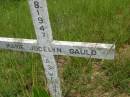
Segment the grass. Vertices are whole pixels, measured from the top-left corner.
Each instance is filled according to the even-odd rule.
[[[48,5],[51,23],[53,31],[54,39],[58,40],[77,41],[89,42],[112,43],[116,43],[116,59],[111,61],[81,58],[77,58],[65,56],[56,56],[57,61],[58,63],[62,86],[63,94],[66,97],[129,97],[130,91],[130,46],[129,48],[130,42],[130,0],[68,0],[48,0]],[[46,88],[46,81],[42,64],[40,56],[36,54],[19,52],[14,52],[5,50],[1,50],[0,53],[0,97],[31,97],[32,93],[33,87],[41,87],[42,89]],[[3,37],[29,38],[36,38],[27,2],[27,0],[0,0],[0,36]]]

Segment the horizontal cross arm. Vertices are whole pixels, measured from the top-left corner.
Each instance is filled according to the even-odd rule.
[[[109,44],[93,43],[79,42],[63,41],[56,41],[56,40],[52,42],[52,45],[53,51],[49,48],[44,46],[44,44],[41,46],[37,44],[37,40],[31,39],[26,39],[12,38],[8,38],[0,37],[0,48],[2,49],[6,49],[18,51],[24,51],[29,52],[40,53],[40,51],[50,52],[53,52],[54,55],[65,55],[72,56],[83,57],[87,57],[101,59],[114,59],[115,49],[115,45],[113,44]]]

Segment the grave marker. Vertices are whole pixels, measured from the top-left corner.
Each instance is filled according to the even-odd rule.
[[[8,38],[4,37],[0,37],[0,48],[3,49],[8,49],[18,51],[30,52],[39,53],[41,54],[42,60],[44,65],[45,73],[47,78],[49,91],[52,96],[53,97],[62,97],[61,92],[60,85],[60,81],[58,76],[58,72],[56,62],[54,56],[55,55],[64,55],[80,57],[94,58],[101,59],[114,59],[115,47],[115,45],[114,44],[110,44],[92,43],[79,42],[59,41],[53,40],[51,27],[50,24],[48,13],[47,5],[46,0],[28,0],[32,17],[35,30],[37,38],[37,40],[29,39]]]

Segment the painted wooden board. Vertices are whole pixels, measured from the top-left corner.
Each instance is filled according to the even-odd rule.
[[[93,58],[102,59],[114,59],[115,51],[115,46],[114,44],[110,44],[94,43],[78,42],[60,41],[56,41],[56,40],[52,42],[52,51],[50,48],[46,48],[44,45],[40,46],[37,44],[37,40],[29,39],[22,39],[12,38],[8,38],[0,37],[0,48],[2,49],[6,49],[18,51],[30,52],[39,53],[42,51],[47,52],[53,52],[54,55],[65,55],[79,57]]]
[[[37,45],[39,46],[43,46],[43,45],[47,48],[48,48],[52,51],[52,44],[51,44],[53,40],[52,37],[52,32],[50,24],[48,12],[46,0],[28,0],[29,2],[30,9],[32,17],[35,30],[37,38]],[[45,52],[43,49],[42,51],[40,51],[41,56],[42,58],[43,64],[45,71],[46,76],[48,84],[48,87],[50,91],[51,96],[54,97],[61,97],[60,81],[58,75],[57,65],[54,57],[53,52]]]

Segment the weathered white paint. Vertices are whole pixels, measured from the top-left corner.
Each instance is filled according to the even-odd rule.
[[[54,40],[53,42],[52,32],[49,20],[48,11],[47,7],[46,0],[28,0],[32,16],[33,22],[35,28],[37,39],[38,40],[28,39],[9,38],[0,37],[0,48],[3,49],[8,49],[18,51],[30,52],[39,53],[41,54],[42,60],[44,64],[45,72],[48,82],[48,86],[52,97],[61,97],[60,80],[59,81],[57,66],[55,60],[54,55],[64,55],[80,57],[94,58],[101,59],[114,59],[115,47],[115,45],[113,44],[108,44],[94,43],[76,42],[62,41],[58,41]]]
[[[53,40],[52,37],[52,32],[50,24],[48,12],[46,0],[29,0],[30,11],[31,11],[33,22],[37,38],[37,43],[39,46],[43,46],[43,45],[48,48],[52,51],[52,44],[51,44]],[[40,52],[45,70],[45,73],[48,81],[48,85],[50,92],[52,96],[53,97],[61,97],[60,81],[58,76],[58,72],[56,62],[54,57],[53,52],[46,52],[43,50],[41,51]]]
[[[52,51],[48,48],[45,47],[44,44],[41,46],[40,47],[37,43],[37,40],[29,39],[24,39],[12,38],[8,38],[0,37],[0,48],[3,49],[8,49],[18,51],[30,52],[39,53],[42,51],[49,52],[53,52],[54,55],[65,55],[79,57],[93,58],[102,59],[114,59],[115,47],[115,45],[113,44],[108,44],[94,43],[78,42],[60,41],[56,41],[56,40],[52,42],[52,49],[53,49]],[[84,55],[83,51],[84,53],[84,51],[88,51],[88,55],[86,52]],[[82,53],[79,53],[78,51],[82,51],[83,52]],[[78,53],[74,53],[71,51],[74,51]],[[93,52],[96,51],[96,54]],[[91,54],[92,53],[94,54]]]

